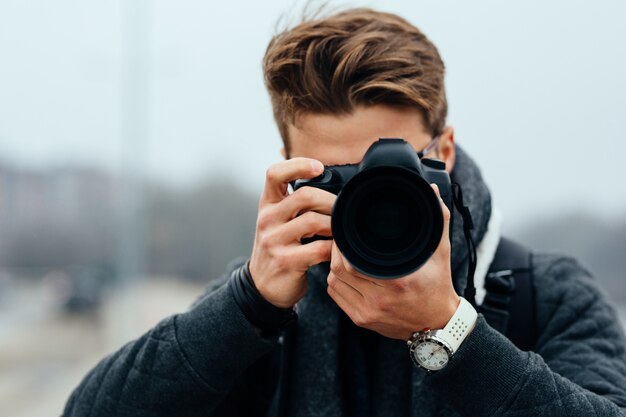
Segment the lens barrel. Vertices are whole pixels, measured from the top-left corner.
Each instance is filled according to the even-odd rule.
[[[424,264],[436,250],[441,238],[443,227],[443,216],[438,198],[426,180],[415,171],[401,166],[381,165],[358,172],[344,186],[339,193],[333,209],[332,220],[333,236],[338,247],[345,257],[356,270],[366,275],[382,279],[390,279],[402,277],[416,270]]]

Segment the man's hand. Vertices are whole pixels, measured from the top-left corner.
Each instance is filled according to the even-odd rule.
[[[249,266],[250,273],[259,292],[268,301],[278,307],[290,308],[305,295],[307,287],[306,271],[311,266],[330,259],[332,240],[318,240],[304,245],[300,242],[302,238],[316,235],[331,236],[331,220],[330,216],[336,196],[326,191],[312,187],[303,187],[288,195],[288,182],[298,179],[312,178],[323,173],[323,164],[317,160],[305,158],[294,158],[273,165],[267,171],[265,187],[260,199],[255,239]]]
[[[444,216],[444,228],[438,248],[433,255],[421,268],[409,275],[398,279],[390,280],[376,279],[357,273],[346,260],[333,242],[330,272],[328,279],[328,293],[356,325],[375,331],[384,336],[395,339],[408,340],[414,332],[427,328],[440,329],[444,327],[453,315],[459,304],[460,300],[453,287],[450,266],[451,245],[449,239],[449,229],[450,213],[440,197],[440,202]],[[438,187],[434,184],[433,188],[439,197]]]

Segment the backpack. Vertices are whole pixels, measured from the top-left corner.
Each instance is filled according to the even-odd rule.
[[[525,247],[506,238],[501,238],[494,258],[485,279],[486,296],[478,311],[483,314],[489,325],[504,335],[516,345],[519,349],[527,351],[534,349],[537,337],[535,305],[535,298],[533,282],[532,253]]]

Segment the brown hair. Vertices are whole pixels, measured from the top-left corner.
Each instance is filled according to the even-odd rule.
[[[294,123],[299,112],[349,114],[358,105],[387,104],[414,107],[421,111],[426,126],[434,136],[441,133],[445,123],[447,104],[444,85],[444,64],[436,48],[421,31],[399,16],[363,8],[358,8],[341,12],[327,17],[309,19],[274,36],[268,45],[263,62],[264,79],[271,99],[275,119],[287,151],[289,152],[287,126]]]

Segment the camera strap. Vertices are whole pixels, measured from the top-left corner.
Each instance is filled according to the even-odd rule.
[[[476,290],[474,282],[474,278],[477,262],[477,256],[475,243],[471,235],[474,226],[471,214],[468,208],[464,203],[463,199],[463,195],[461,187],[458,183],[453,183],[452,188],[454,205],[459,213],[460,213],[463,220],[463,230],[468,250],[468,266],[466,286],[463,296],[474,308],[477,308],[475,297],[476,295]]]

